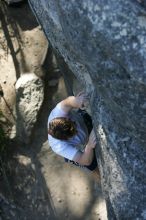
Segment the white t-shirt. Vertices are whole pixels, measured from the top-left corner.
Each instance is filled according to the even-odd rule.
[[[71,138],[67,140],[59,140],[55,138],[48,134],[48,138],[49,144],[53,151],[59,155],[66,158],[70,160],[72,160],[79,150],[83,150],[88,140],[88,133],[86,125],[84,123],[83,119],[77,112],[73,111],[68,114],[62,109],[60,103],[56,105],[56,106],[51,112],[48,119],[48,124],[53,119],[57,117],[67,117],[76,122],[77,126],[77,134],[75,135]]]

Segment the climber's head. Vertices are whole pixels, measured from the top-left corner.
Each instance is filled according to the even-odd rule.
[[[72,137],[77,133],[76,124],[76,123],[69,119],[64,117],[58,117],[56,118],[55,118],[49,122],[48,129],[48,133],[53,137],[57,139],[63,140],[67,140]]]

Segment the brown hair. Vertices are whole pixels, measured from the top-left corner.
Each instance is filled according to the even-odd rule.
[[[59,117],[55,118],[49,122],[48,133],[53,137],[57,139],[64,140],[66,140],[72,137],[77,133],[76,126],[75,122],[74,122],[71,120],[67,118],[63,117]]]

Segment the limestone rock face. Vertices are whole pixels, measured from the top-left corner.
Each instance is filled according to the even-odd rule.
[[[33,73],[29,73],[21,76],[16,83],[16,135],[18,139],[22,142],[26,144],[30,142],[33,134],[33,128],[37,120],[37,117],[44,98],[44,88],[42,80],[34,74]]]
[[[91,97],[90,102],[94,124],[98,139],[98,144],[96,151],[101,174],[103,190],[106,198],[108,214],[108,219],[118,219],[122,220],[126,219],[146,219],[146,119],[146,13],[144,1],[132,0],[109,0],[92,0],[78,1],[72,0],[68,1],[64,0],[29,0],[31,7],[43,28],[48,39],[52,45],[56,54],[61,55],[69,68],[77,78],[80,83],[85,87],[86,91]]]

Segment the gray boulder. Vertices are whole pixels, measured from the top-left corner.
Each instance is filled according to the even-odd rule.
[[[129,220],[142,220],[146,219],[146,13],[144,1],[132,0],[101,0],[70,1],[62,0],[29,0],[30,5],[42,27],[57,56],[62,57],[69,68],[76,77],[79,83],[84,87],[91,97],[90,102],[93,120],[97,135],[98,141],[98,145],[96,149],[98,163],[100,168],[102,185],[107,205],[108,219]]]
[[[35,124],[37,120],[38,114],[43,101],[44,95],[44,86],[42,80],[34,74],[32,73],[27,73],[29,74],[24,74],[20,77],[16,83],[16,136],[21,142],[26,143],[26,144],[30,142],[33,137],[33,129]]]

